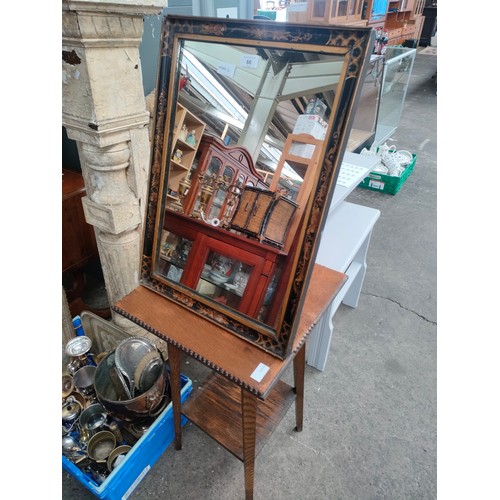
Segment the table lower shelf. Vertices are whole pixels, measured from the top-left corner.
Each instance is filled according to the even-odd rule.
[[[241,403],[241,388],[224,377],[213,372],[207,376],[200,388],[192,394],[188,401],[182,405],[182,414],[240,460],[243,461],[243,439]],[[256,435],[255,456],[259,453],[282,419],[294,401],[296,396],[294,388],[279,380],[265,400],[257,399]]]

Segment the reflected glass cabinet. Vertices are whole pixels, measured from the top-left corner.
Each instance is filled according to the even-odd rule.
[[[218,219],[224,223],[228,223],[235,208],[235,204],[243,187],[247,186],[267,187],[259,173],[255,169],[252,159],[247,150],[237,146],[227,146],[217,137],[205,134],[200,143],[195,166],[191,175],[191,186],[185,198],[183,213],[200,218],[202,211],[206,219]]]
[[[199,219],[187,216],[178,212],[172,212],[166,222],[162,234],[159,255],[159,272],[169,279],[194,290],[208,299],[232,308],[253,318],[271,322],[278,310],[270,308],[269,304],[274,296],[281,293],[276,287],[283,265],[284,253],[278,249],[227,231],[223,231],[206,223]]]

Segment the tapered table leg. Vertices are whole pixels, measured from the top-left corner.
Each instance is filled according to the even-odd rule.
[[[242,415],[243,439],[244,470],[245,482],[245,500],[253,500],[254,486],[255,459],[256,429],[256,412],[257,398],[248,391],[242,388],[241,391]]]
[[[181,379],[180,364],[181,350],[169,343],[167,347],[170,367],[170,383],[172,403],[174,422],[175,441],[174,445],[176,450],[180,450],[182,447],[181,424]]]
[[[298,432],[302,431],[303,425],[304,394],[305,361],[305,354],[306,344],[304,341],[304,344],[296,355],[293,360],[294,374],[294,381],[296,396],[295,406],[296,416],[296,426],[295,430]]]

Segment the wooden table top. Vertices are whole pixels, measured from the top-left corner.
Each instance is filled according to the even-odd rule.
[[[316,264],[306,294],[306,298],[299,322],[297,333],[295,337],[291,355],[282,360],[264,351],[258,347],[151,290],[141,285],[115,304],[113,309],[150,332],[169,342],[196,359],[263,399],[265,398],[299,349],[314,326],[347,280],[347,275]],[[258,382],[250,376],[261,362],[269,368],[263,379]]]

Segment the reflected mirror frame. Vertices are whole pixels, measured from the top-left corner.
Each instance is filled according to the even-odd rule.
[[[370,28],[357,28],[308,25],[262,21],[168,16],[163,19],[160,46],[159,70],[156,91],[155,126],[152,148],[148,203],[145,224],[140,283],[182,306],[284,360],[291,351],[310,276],[313,268],[321,231],[324,225],[341,161],[345,150],[357,99],[364,77],[374,41],[374,31]],[[311,52],[336,54],[344,57],[344,79],[335,116],[330,117],[328,135],[323,146],[325,152],[319,163],[319,175],[308,202],[301,236],[299,240],[300,250],[294,253],[291,269],[296,271],[290,275],[285,299],[287,303],[275,329],[235,311],[231,312],[200,300],[196,292],[158,278],[154,273],[155,252],[159,251],[160,229],[165,211],[167,177],[161,168],[168,163],[168,154],[172,146],[172,130],[178,86],[176,68],[182,39],[220,43],[251,44],[272,48],[286,48]]]

